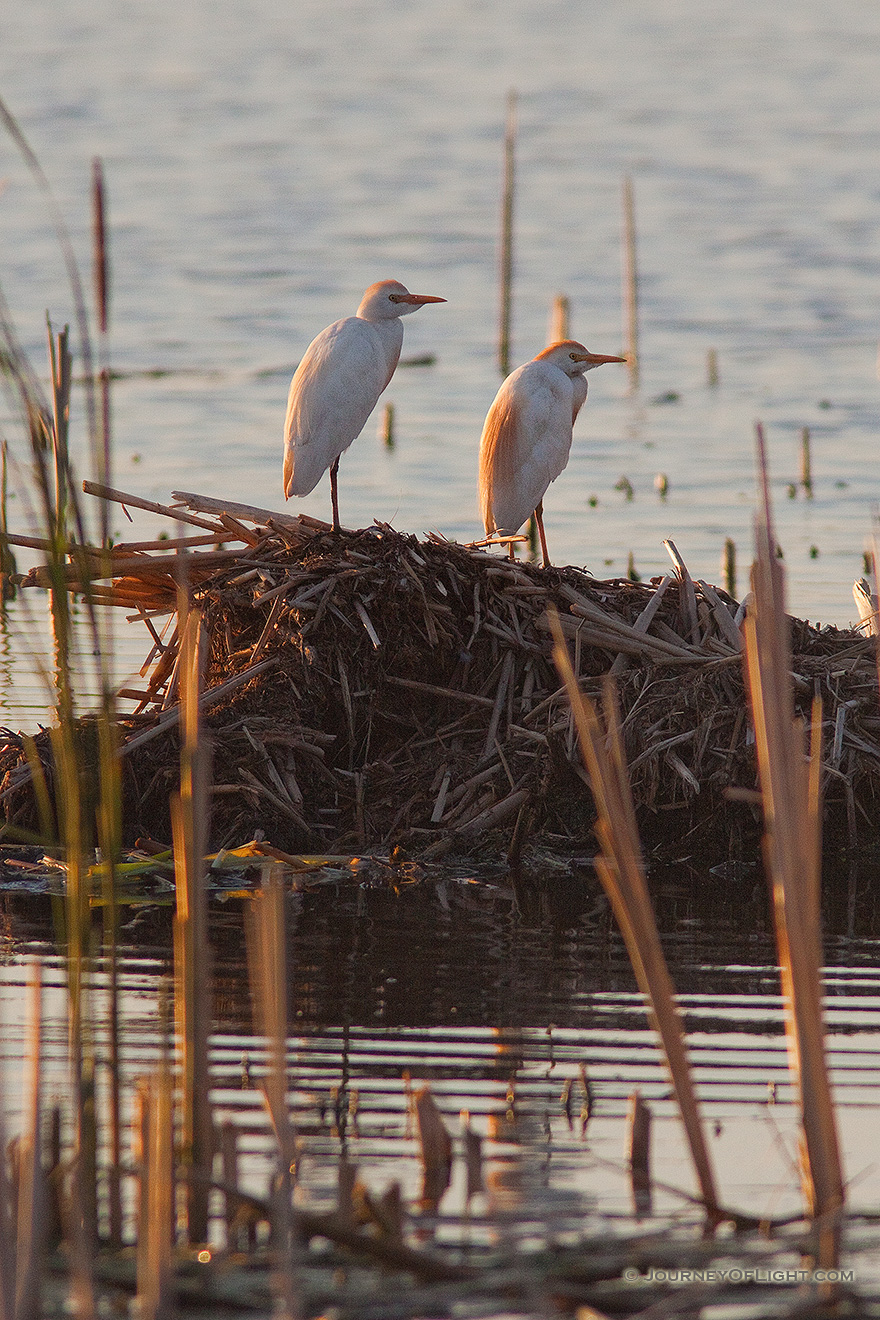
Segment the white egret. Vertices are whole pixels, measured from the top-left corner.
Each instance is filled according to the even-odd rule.
[[[550,345],[529,362],[512,372],[503,382],[488,413],[480,442],[479,485],[481,512],[487,534],[514,535],[533,512],[537,522],[545,567],[550,566],[543,524],[542,499],[548,487],[564,469],[569,459],[574,421],[587,396],[586,371],[606,363],[625,362],[627,358],[590,353],[582,344],[566,339]]]
[[[316,485],[329,466],[334,529],[339,530],[337,475],[340,456],[360,433],[378,399],[390,381],[399,360],[404,332],[399,319],[428,303],[446,302],[440,297],[412,294],[399,281],[387,280],[373,284],[365,291],[356,315],[335,322],[322,331],[308,347],[292,378],[287,405],[283,473],[284,497],[308,495]]]

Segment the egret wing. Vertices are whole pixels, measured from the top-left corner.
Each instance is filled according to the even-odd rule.
[[[572,393],[570,380],[563,373],[542,363],[532,362],[514,372],[502,385],[487,417],[481,442],[480,484],[482,512],[487,531],[515,532],[534,511],[550,484],[567,465],[572,437]]]
[[[380,338],[373,326],[358,317],[350,317],[333,324],[319,334],[309,346],[292,379],[287,406],[283,476],[285,496],[309,494],[324,472],[354,440],[361,431],[388,379],[387,361]]]

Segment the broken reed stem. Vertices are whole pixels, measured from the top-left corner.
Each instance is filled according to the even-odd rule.
[[[500,304],[498,362],[501,374],[506,377],[510,370],[513,260],[513,215],[515,188],[516,97],[516,92],[512,90],[508,93],[504,151],[504,167],[502,201],[500,265]]]
[[[120,1078],[118,968],[118,916],[116,886],[116,863],[121,851],[122,829],[121,814],[122,792],[121,769],[118,754],[119,735],[114,683],[111,670],[113,643],[109,614],[103,612],[94,620],[100,635],[101,706],[98,724],[100,790],[98,808],[98,836],[102,861],[102,910],[104,950],[108,965],[109,1035],[109,1129],[108,1201],[110,1238],[115,1244],[122,1241],[121,1168],[122,1147]],[[95,471],[101,483],[110,486],[112,475],[110,384],[108,345],[110,285],[106,211],[106,191],[101,160],[95,157],[92,166],[93,270],[94,300],[97,314],[100,405],[94,448]],[[110,562],[110,503],[100,501],[100,523],[104,570]]]
[[[811,498],[813,494],[813,487],[811,469],[811,440],[809,427],[804,426],[801,433],[800,463],[801,469],[801,483],[807,497]]]
[[[622,260],[625,350],[630,374],[630,385],[634,390],[639,382],[638,305],[638,285],[634,191],[631,177],[627,175],[623,178],[622,191],[622,210],[623,222],[622,245]]]
[[[25,1128],[17,1147],[18,1193],[16,1240],[16,1261],[15,1320],[37,1320],[41,1313],[41,1281],[47,1226],[46,1188],[42,1162],[41,1139],[41,1109],[42,985],[40,964],[35,962],[30,968],[27,1059],[23,1112]]]
[[[760,498],[755,524],[756,560],[752,570],[753,599],[744,622],[746,678],[750,696],[765,824],[764,852],[772,897],[786,1014],[790,1065],[799,1089],[806,1160],[803,1177],[805,1198],[819,1230],[818,1263],[827,1269],[837,1266],[844,1187],[834,1108],[826,1060],[821,977],[822,955],[820,897],[821,861],[821,702],[814,700],[811,717],[809,759],[805,759],[803,721],[795,716],[790,635],[785,609],[784,569],[776,556],[763,430],[758,424],[757,440]]]
[[[551,312],[549,338],[548,342],[551,344],[569,339],[570,335],[569,329],[570,323],[570,302],[567,296],[559,294],[555,297]]]
[[[603,688],[602,720],[594,703],[579,690],[558,616],[554,610],[549,616],[554,639],[553,658],[568,692],[584,762],[588,772],[597,813],[595,831],[603,852],[596,860],[597,872],[614,910],[640,988],[647,1001],[652,1021],[661,1041],[707,1214],[713,1224],[723,1218],[719,1206],[712,1164],[706,1143],[690,1070],[680,1015],[659,937],[647,887],[626,764],[614,680],[607,679]]]
[[[727,537],[724,543],[721,566],[725,590],[731,597],[736,598],[736,545],[732,538]]]
[[[626,1145],[634,1212],[638,1216],[650,1214],[652,1201],[651,1160],[652,1111],[637,1088],[630,1095],[628,1104]]]
[[[248,910],[247,943],[251,980],[255,988],[258,1027],[266,1041],[268,1069],[262,1090],[278,1149],[278,1173],[273,1190],[273,1234],[277,1263],[275,1283],[277,1295],[283,1304],[282,1316],[287,1320],[300,1315],[301,1310],[294,1266],[292,1184],[296,1169],[296,1134],[290,1117],[287,1096],[287,973],[284,889],[281,868],[276,862],[263,867],[261,888]]]
[[[160,1066],[143,1089],[145,1148],[143,1152],[141,1199],[143,1210],[136,1250],[138,1320],[167,1320],[172,1267],[172,1247],[175,1213],[175,1182],[173,1148],[172,1080],[167,1052],[163,1051]]]
[[[70,392],[72,376],[72,358],[69,348],[69,326],[57,334],[57,346],[51,323],[47,318],[47,329],[53,401],[53,451],[55,484],[54,495],[54,518],[52,522],[52,530],[56,538],[63,541],[66,533],[67,505],[69,497],[68,468],[68,442],[70,407]]]
[[[393,450],[395,446],[394,426],[395,414],[395,408],[393,402],[386,402],[380,423],[380,437],[385,447],[389,450]]]
[[[99,482],[109,486],[112,478],[110,383],[107,338],[109,326],[109,254],[106,223],[106,191],[101,160],[95,157],[92,168],[93,268],[94,292],[99,331],[98,348],[100,396],[100,407],[94,455],[96,472]],[[109,505],[102,501],[100,510],[101,522],[101,543],[105,546],[109,545]]]
[[[210,784],[210,753],[207,738],[200,729],[199,700],[207,654],[206,640],[199,611],[187,609],[185,591],[181,588],[179,610],[182,626],[180,657],[181,750],[180,789],[171,803],[176,887],[176,912],[174,926],[175,970],[175,1013],[180,1061],[181,1118],[180,1123],[181,1162],[191,1175],[187,1183],[187,1223],[190,1242],[206,1242],[208,1227],[208,1189],[213,1151],[212,1122],[209,1095],[208,1051],[210,956],[207,934],[206,881],[203,862],[206,853]]]

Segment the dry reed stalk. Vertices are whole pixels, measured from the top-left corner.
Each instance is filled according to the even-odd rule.
[[[394,428],[395,414],[394,404],[390,402],[385,404],[379,427],[379,435],[386,449],[393,450],[395,446]]]
[[[567,296],[560,294],[555,297],[551,311],[548,343],[553,343],[569,339],[570,313],[570,302]]]
[[[637,270],[634,192],[631,176],[625,176],[622,186],[622,264],[625,350],[629,369],[631,388],[635,389],[639,382],[638,274]]]
[[[500,300],[499,323],[498,362],[500,373],[506,377],[510,370],[513,264],[513,218],[515,187],[515,160],[517,95],[512,89],[508,94],[505,131],[500,252]]]
[[[708,387],[713,389],[718,387],[719,381],[718,355],[716,349],[710,348],[707,352],[706,370],[707,372],[707,383]]]
[[[690,630],[691,640],[695,646],[700,646],[700,632],[694,584],[686,565],[671,538],[666,538],[664,545],[672,560],[680,583],[684,598]]]
[[[811,439],[809,427],[803,427],[801,435],[800,460],[801,482],[803,489],[808,498],[812,498],[813,492],[813,487],[811,465]]]
[[[626,1149],[634,1210],[637,1216],[651,1214],[652,1194],[652,1184],[650,1167],[651,1153],[652,1113],[647,1103],[636,1088],[629,1097],[627,1116]]]
[[[330,531],[332,525],[307,515],[294,515],[270,511],[257,507],[235,503],[188,492],[172,491],[172,497],[192,510],[220,515],[224,513],[280,531],[297,533],[297,541],[308,541],[317,533]],[[177,510],[177,516],[184,516]]]
[[[109,326],[109,253],[106,222],[106,190],[101,160],[94,158],[92,168],[93,260],[93,276],[95,303],[98,320],[98,339],[100,402],[98,432],[95,438],[95,468],[100,482],[109,486],[112,480],[111,413],[110,383],[111,377],[108,359],[107,338]],[[109,510],[105,501],[101,504],[101,544],[108,547],[110,538]]]
[[[9,1175],[10,1171],[7,1155],[8,1149],[6,1137],[6,1107],[4,1090],[0,1083],[0,1157],[0,1320],[15,1320],[15,1250],[16,1228],[13,1218],[14,1187]],[[0,1031],[5,1024],[0,1020]]]
[[[281,869],[277,864],[269,863],[263,867],[261,890],[254,898],[248,913],[247,941],[250,975],[255,991],[259,1028],[266,1041],[269,1067],[262,1090],[278,1149],[278,1172],[271,1199],[273,1208],[273,1236],[276,1252],[275,1293],[282,1306],[285,1320],[292,1320],[302,1314],[294,1266],[292,1183],[296,1169],[296,1135],[290,1116],[287,1095],[287,1001],[288,985],[284,898]]]
[[[37,1320],[41,1313],[41,1283],[48,1224],[47,1190],[41,1152],[42,1107],[41,1102],[41,1052],[42,1048],[41,969],[37,962],[30,969],[26,1087],[23,1108],[25,1128],[17,1148],[18,1193],[16,1243],[15,1320]]]
[[[423,1173],[421,1201],[422,1208],[432,1213],[437,1211],[440,1202],[450,1183],[452,1166],[452,1140],[428,1086],[424,1085],[415,1092],[413,1103],[417,1125]]]
[[[137,1244],[137,1296],[139,1320],[169,1320],[171,1311],[172,1246],[175,1211],[175,1178],[173,1154],[173,1103],[172,1080],[167,1057],[164,1053],[160,1067],[148,1083],[145,1092],[145,1120],[146,1142],[142,1178],[141,1202],[145,1209]]]
[[[471,1127],[469,1111],[462,1111],[460,1116],[466,1179],[466,1212],[469,1211],[470,1203],[474,1196],[482,1194],[486,1189],[483,1174],[482,1137]]]
[[[70,392],[72,376],[72,358],[69,348],[69,331],[67,326],[57,335],[57,346],[50,323],[47,327],[53,403],[54,508],[53,532],[56,542],[64,539],[67,520],[67,507],[69,492],[68,474],[69,470],[68,439],[70,408]]]
[[[566,687],[576,723],[581,752],[588,772],[597,813],[595,831],[603,853],[596,860],[596,869],[614,910],[638,983],[648,1003],[652,1020],[662,1045],[707,1214],[712,1223],[721,1219],[713,1170],[691,1076],[681,1020],[657,930],[646,881],[628,776],[613,680],[607,680],[603,691],[602,720],[593,702],[579,691],[557,614],[550,616],[555,641],[553,657]]]
[[[732,538],[727,537],[724,543],[721,566],[725,589],[731,597],[736,597],[736,545]]]
[[[187,1228],[190,1242],[206,1242],[208,1227],[208,1189],[213,1151],[212,1118],[209,1097],[208,1055],[210,958],[207,930],[205,861],[210,793],[210,753],[208,741],[200,727],[199,706],[207,648],[200,612],[187,610],[183,588],[178,614],[182,621],[180,681],[182,739],[180,758],[180,788],[171,805],[176,885],[176,912],[174,926],[175,970],[175,1015],[180,1057],[180,1139],[182,1163],[190,1175],[187,1185]]]
[[[757,426],[760,497],[755,523],[756,560],[752,570],[753,599],[744,622],[746,678],[750,696],[765,824],[764,852],[771,888],[786,1015],[790,1065],[798,1084],[806,1159],[803,1173],[805,1199],[818,1228],[818,1262],[829,1269],[837,1265],[844,1186],[836,1124],[826,1057],[822,1001],[821,882],[821,702],[813,700],[808,760],[805,755],[803,722],[795,717],[790,634],[786,615],[784,570],[776,555],[763,429]]]
[[[226,530],[207,520],[172,507],[115,490],[101,483],[84,480],[81,486],[84,492],[105,500],[155,513],[173,520],[200,527],[211,532],[222,532]]]
[[[100,614],[94,619],[100,642],[101,709],[98,724],[99,762],[98,838],[104,865],[102,879],[104,951],[108,969],[109,1099],[109,1161],[107,1169],[109,1230],[111,1242],[122,1244],[121,1166],[122,1144],[121,1119],[118,972],[118,918],[116,896],[116,863],[121,851],[122,826],[121,819],[122,786],[118,750],[118,723],[112,676],[108,662],[113,653],[113,638],[108,614]],[[94,300],[97,313],[100,398],[99,422],[93,444],[96,473],[102,483],[110,485],[112,477],[111,411],[108,345],[110,287],[105,184],[101,161],[95,158],[92,170],[93,247]],[[100,515],[102,558],[105,565],[110,559],[109,504],[101,502]]]

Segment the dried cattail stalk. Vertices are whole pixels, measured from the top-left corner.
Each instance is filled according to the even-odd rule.
[[[589,776],[597,813],[595,831],[603,852],[595,864],[620,926],[640,989],[650,1005],[651,1014],[663,1048],[705,1206],[711,1219],[721,1218],[712,1167],[689,1066],[681,1020],[659,938],[645,878],[635,814],[630,790],[613,679],[605,681],[602,721],[594,704],[579,691],[557,615],[549,616],[555,637],[554,660],[567,689],[575,719],[582,754]]]
[[[784,570],[776,554],[763,431],[759,424],[757,431],[760,501],[755,523],[756,560],[752,570],[753,599],[744,622],[746,671],[750,695],[765,824],[765,858],[771,888],[784,996],[790,1064],[799,1088],[805,1148],[804,1194],[819,1229],[818,1260],[824,1267],[833,1268],[838,1261],[840,1217],[844,1201],[844,1186],[836,1122],[826,1059],[821,977],[822,959],[820,895],[821,866],[821,702],[813,701],[808,756],[805,760],[803,722],[795,717],[790,634],[785,608]]]

